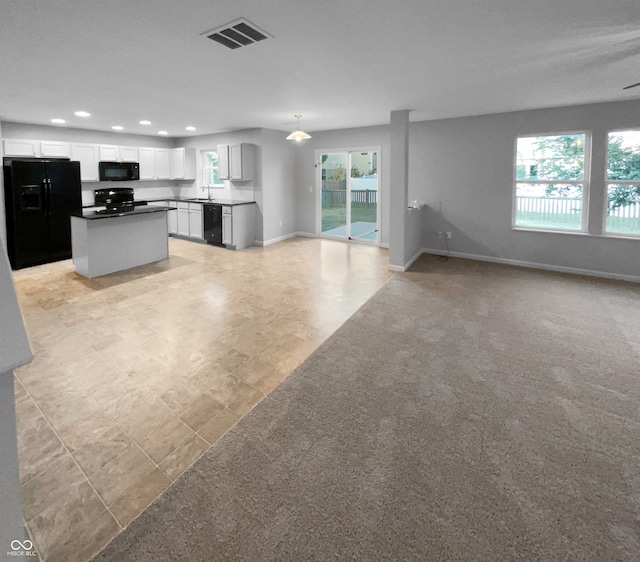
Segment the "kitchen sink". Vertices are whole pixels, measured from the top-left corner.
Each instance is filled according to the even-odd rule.
[[[215,199],[199,198],[192,198],[194,199],[189,199],[186,201],[191,202],[215,202]]]

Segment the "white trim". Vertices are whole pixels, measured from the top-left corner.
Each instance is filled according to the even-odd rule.
[[[472,254],[457,252],[448,252],[436,249],[423,248],[419,254],[424,253],[438,255],[445,255],[458,258],[509,265],[526,268],[546,270],[572,274],[581,275],[640,283],[640,276],[627,275],[591,270],[575,268],[532,262]]]
[[[275,238],[270,239],[266,241],[255,241],[255,244],[259,246],[267,246],[283,241],[287,239],[293,238],[297,236],[296,232]]]
[[[318,235],[314,233],[298,231],[298,232],[295,233],[296,235],[297,236],[314,238],[318,238]]]
[[[424,249],[421,249],[403,266],[388,265],[388,270],[398,272],[403,272],[407,270],[425,251]]]

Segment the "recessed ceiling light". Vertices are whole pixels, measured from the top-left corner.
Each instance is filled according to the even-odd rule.
[[[89,117],[90,115],[91,114],[85,111],[76,111],[75,114],[76,116],[83,117]]]
[[[123,130],[123,127],[118,125],[114,126],[112,126],[112,129],[117,130]]]
[[[151,125],[151,122],[147,120],[142,120],[138,122],[142,125]]]
[[[157,132],[159,133],[158,134],[162,135],[166,135],[169,133],[166,131],[162,130]]]
[[[53,118],[52,120],[51,118],[51,122],[57,124],[64,124],[66,121],[63,119],[57,118]]]
[[[192,126],[187,126],[186,129],[188,131],[195,131],[196,129],[196,127]]]

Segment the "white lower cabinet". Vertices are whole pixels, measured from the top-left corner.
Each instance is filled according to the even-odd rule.
[[[255,241],[255,203],[230,206],[223,206],[223,234],[222,232],[223,243],[228,248],[238,250],[254,245]]]
[[[203,218],[202,205],[197,203],[189,203],[189,236],[193,238],[204,239],[203,224]]]
[[[197,203],[177,202],[177,235],[198,239],[204,239],[202,205]]]
[[[168,211],[168,228],[169,234],[176,234],[178,230],[177,222],[178,220],[177,202],[173,201],[167,202],[167,206],[177,209],[174,211]]]
[[[223,207],[223,218],[222,241],[225,246],[231,246],[233,242],[232,229],[233,224],[232,219],[232,214],[231,207]]]
[[[184,236],[189,236],[189,204],[180,202],[179,201],[177,215],[178,213],[177,222],[177,234]]]

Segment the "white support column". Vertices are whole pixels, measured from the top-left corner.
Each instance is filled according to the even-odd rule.
[[[12,540],[24,541],[23,518],[19,490],[19,468],[16,427],[13,369],[32,361],[32,355],[14,289],[12,275],[4,248],[0,244],[0,419],[0,553],[10,551]]]
[[[408,165],[409,143],[409,110],[391,111],[390,122],[390,216],[389,249],[389,268],[395,270],[403,270],[405,263],[405,233],[408,202]]]

